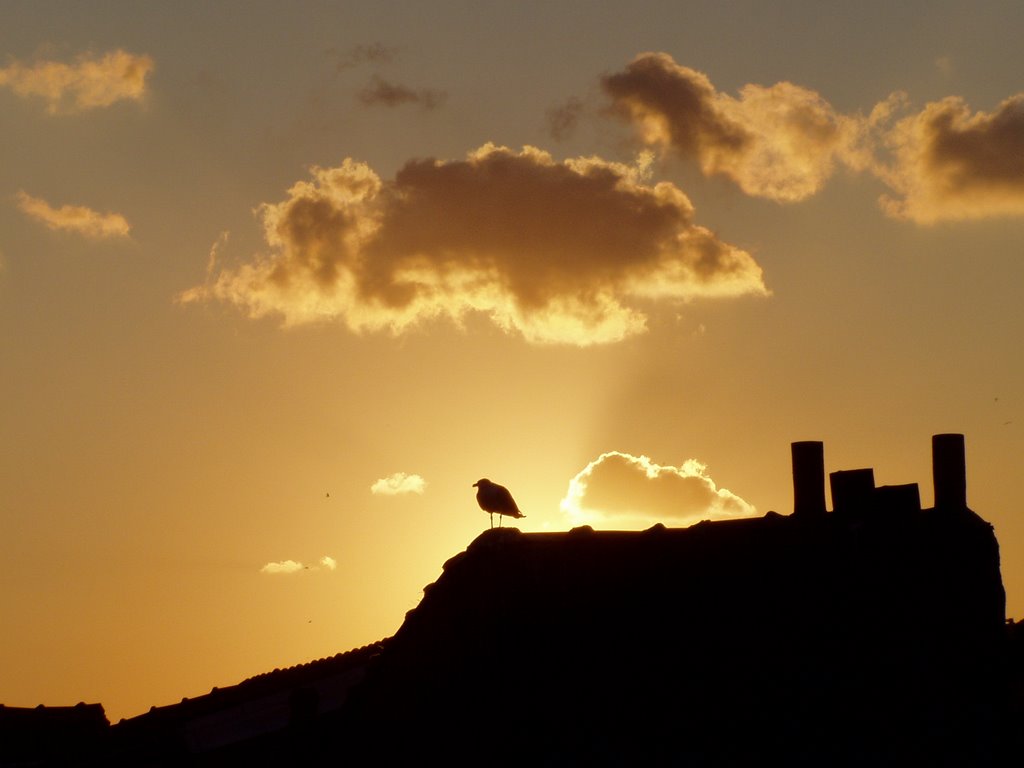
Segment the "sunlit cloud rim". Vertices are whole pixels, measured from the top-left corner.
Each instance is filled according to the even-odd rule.
[[[706,465],[694,459],[689,459],[679,466],[657,464],[645,455],[636,456],[622,451],[608,451],[590,462],[569,481],[566,493],[560,503],[560,510],[566,516],[571,527],[590,525],[596,528],[645,528],[658,523],[676,526],[685,526],[704,520],[717,520],[757,516],[756,508],[726,488],[719,488],[708,474]],[[603,471],[603,467],[617,461],[634,475],[628,480],[635,489],[630,495],[631,509],[610,511],[587,499],[593,477]],[[674,492],[658,494],[657,500],[649,492],[653,486],[645,487],[646,483],[667,480],[689,483],[689,497],[696,491],[702,502],[685,510],[686,498],[680,493],[677,499]],[[665,507],[661,512],[652,508],[659,504]]]

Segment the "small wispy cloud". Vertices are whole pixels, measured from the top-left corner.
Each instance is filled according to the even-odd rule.
[[[387,107],[395,107],[405,105],[414,105],[426,110],[432,110],[442,105],[447,98],[447,93],[441,90],[425,88],[414,89],[404,85],[387,81],[377,76],[373,76],[370,83],[358,93],[358,98],[361,103],[367,106],[381,105]]]
[[[305,567],[302,563],[289,559],[289,560],[274,562],[269,562],[260,569],[260,573],[275,574],[288,574],[303,570]]]
[[[934,64],[937,70],[942,74],[949,77],[954,71],[954,61],[948,56],[940,56],[934,60]]]
[[[67,205],[55,208],[43,199],[34,197],[20,190],[17,194],[18,207],[22,212],[53,230],[62,230],[72,232],[90,238],[99,239],[129,236],[130,226],[123,215],[111,212],[101,213],[85,206]]]
[[[546,118],[549,134],[557,141],[565,140],[571,137],[575,131],[578,124],[585,111],[585,105],[582,99],[575,97],[571,97],[561,103],[550,107],[546,112]]]
[[[259,572],[272,575],[281,574],[291,574],[303,571],[319,571],[323,570],[334,571],[337,567],[337,560],[327,555],[323,555],[315,565],[307,565],[301,562],[289,559],[281,561],[269,562],[261,568]]]
[[[145,94],[148,76],[154,65],[153,59],[146,55],[139,55],[118,49],[99,56],[90,53],[82,54],[72,64],[45,59],[28,64],[13,59],[6,67],[0,68],[0,87],[7,87],[20,97],[38,97],[47,101],[47,112],[51,114],[66,114],[109,106],[121,100],[140,101]]]
[[[353,47],[342,53],[333,49],[327,53],[336,59],[335,69],[339,72],[364,64],[387,64],[393,61],[397,55],[397,48],[386,46],[380,42],[375,42],[371,44],[361,44]]]
[[[407,474],[403,472],[397,472],[385,478],[378,479],[371,487],[371,492],[380,495],[397,495],[410,493],[423,494],[427,482],[420,476],[416,474]]]

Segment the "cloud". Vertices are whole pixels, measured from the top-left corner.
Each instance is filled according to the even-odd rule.
[[[371,487],[371,493],[382,495],[395,495],[411,493],[422,494],[426,486],[425,480],[417,474],[408,474],[399,472],[378,480]]]
[[[573,526],[586,524],[607,528],[642,529],[659,522],[672,526],[688,525],[703,519],[724,519],[757,515],[754,507],[726,489],[717,487],[700,462],[691,459],[679,467],[658,465],[645,456],[636,456],[612,450],[591,462],[572,479],[560,506]]]
[[[340,72],[366,63],[375,64],[387,64],[394,60],[397,54],[397,48],[388,47],[379,42],[366,45],[358,45],[343,53],[333,50],[327,52],[337,58],[335,71]]]
[[[305,568],[302,563],[290,560],[275,562],[269,562],[260,569],[260,573],[275,574],[286,574],[298,572]]]
[[[896,92],[874,106],[868,116],[840,114],[816,92],[784,81],[769,87],[750,84],[741,87],[739,98],[718,92],[706,75],[678,64],[666,53],[643,53],[622,71],[603,77],[602,86],[612,103],[611,112],[635,125],[643,142],[696,160],[705,175],[723,175],[733,180],[748,194],[785,202],[799,201],[817,193],[839,165],[857,171],[870,170],[893,190],[879,200],[886,214],[924,224],[940,221],[1024,215],[1024,92],[1008,98],[993,112],[972,112],[963,99],[953,96],[928,104],[921,112],[896,120],[895,115],[906,111],[906,95]],[[951,61],[945,56],[934,63],[943,72],[951,71]]]
[[[635,125],[643,142],[696,160],[705,175],[724,175],[739,185],[747,194],[783,202],[800,201],[818,192],[840,162],[861,169],[867,162],[864,145],[865,119],[838,114],[817,92],[784,81],[768,87],[752,84],[741,87],[739,99],[717,91],[705,74],[677,64],[667,53],[644,53],[637,56],[623,71],[602,77],[602,88],[612,101],[611,112]]]
[[[336,570],[337,564],[336,560],[329,556],[325,555],[318,560],[318,565],[309,566],[297,561],[291,560],[292,559],[274,562],[269,562],[260,569],[261,573],[273,575],[278,574],[290,574],[305,571]]]
[[[20,190],[17,195],[19,209],[28,216],[44,224],[49,228],[55,230],[65,230],[91,238],[99,239],[117,237],[125,237],[129,235],[130,227],[127,221],[122,215],[115,213],[100,213],[84,206],[65,205],[56,209],[42,199],[33,197]]]
[[[557,141],[562,141],[571,137],[585,111],[585,103],[577,97],[571,97],[562,103],[551,107],[546,112],[546,119],[550,135]]]
[[[230,230],[224,230],[218,236],[212,245],[208,256],[206,272],[206,277],[208,282],[212,279],[218,260],[221,250],[225,248],[230,238]]]
[[[370,84],[360,91],[357,97],[362,104],[369,106],[380,105],[388,107],[394,107],[409,104],[417,105],[425,110],[432,110],[442,105],[447,97],[447,92],[433,89],[424,89],[414,90],[406,86],[389,82],[377,76],[373,76]]]
[[[886,143],[894,158],[889,164],[877,166],[875,170],[895,194],[881,197],[882,209],[891,216],[925,224],[946,220],[961,220],[1024,215],[1024,92],[1004,100],[993,112],[972,112],[962,98],[950,97],[928,104],[919,113],[900,119],[886,135]]]
[[[98,57],[92,54],[82,54],[71,64],[56,61],[42,60],[29,65],[13,59],[6,67],[0,68],[0,87],[5,86],[21,97],[40,96],[47,102],[47,112],[51,114],[64,114],[108,106],[120,100],[142,100],[146,90],[146,79],[153,67],[153,59],[145,55],[137,55],[118,49]]]
[[[559,161],[531,146],[520,152],[487,144],[460,161],[411,160],[389,181],[382,181],[369,166],[347,158],[338,168],[312,168],[312,180],[296,182],[282,202],[261,205],[258,212],[271,253],[232,269],[224,268],[213,282],[181,293],[181,302],[216,299],[239,305],[253,318],[277,313],[290,325],[321,320],[339,320],[354,332],[385,329],[398,334],[432,318],[447,318],[458,324],[469,314],[482,315],[506,331],[519,333],[530,342],[585,345],[614,342],[646,330],[645,308],[655,302],[766,293],[761,270],[751,255],[694,223],[694,208],[683,192],[670,183],[646,184],[646,163],[630,167],[593,157]]]

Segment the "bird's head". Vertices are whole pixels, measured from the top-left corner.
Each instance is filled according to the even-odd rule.
[[[490,483],[492,482],[485,478],[483,478],[474,483],[471,487],[481,487],[492,484]]]

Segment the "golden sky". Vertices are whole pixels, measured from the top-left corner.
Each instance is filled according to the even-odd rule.
[[[0,617],[0,702],[17,706],[101,701],[114,720],[267,671],[340,652],[391,635],[447,560],[488,525],[470,486],[483,476],[510,488],[524,514],[522,531],[644,527],[792,510],[789,442],[823,439],[827,471],[873,466],[878,484],[920,482],[923,503],[931,505],[930,435],[944,431],[966,434],[969,505],[997,527],[1010,616],[1024,617],[1024,519],[1018,511],[1024,452],[1024,85],[1019,64],[1024,7],[1014,2],[673,2],[484,4],[472,2],[239,3],[4,3],[0,43]]]

